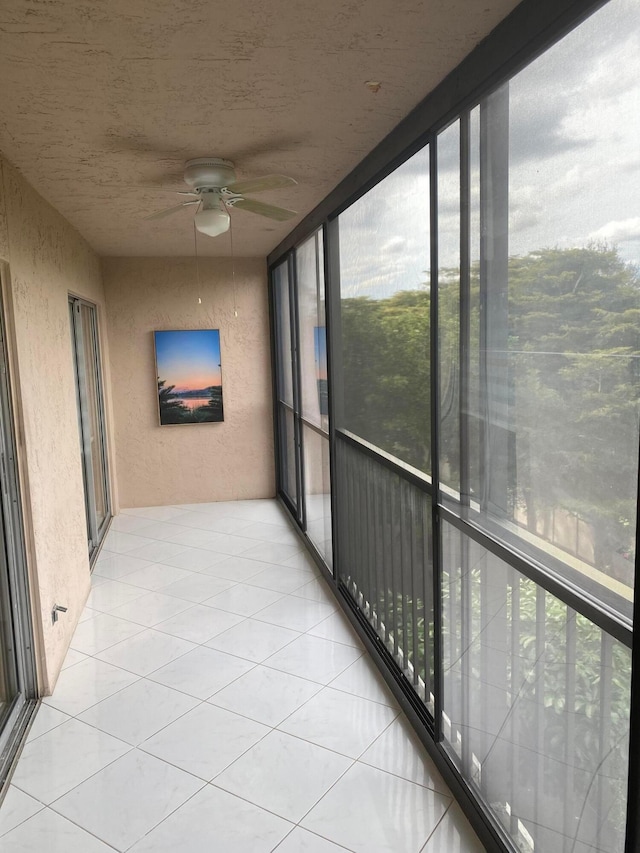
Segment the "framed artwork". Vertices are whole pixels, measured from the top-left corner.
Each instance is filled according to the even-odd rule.
[[[211,423],[223,421],[223,405],[219,330],[215,329],[154,331],[158,402],[160,425]]]

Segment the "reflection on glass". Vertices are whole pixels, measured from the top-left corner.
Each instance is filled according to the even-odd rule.
[[[339,219],[342,356],[344,422],[339,425],[425,473],[431,470],[430,423],[429,300],[430,276],[429,230],[429,155],[426,147],[412,157],[345,211]]]
[[[18,692],[18,681],[15,654],[15,641],[9,594],[9,581],[6,563],[3,558],[0,562],[0,733],[2,729],[3,719],[8,711],[11,704]]]
[[[330,484],[329,440],[305,426],[303,430],[305,502],[308,535],[324,558],[328,565],[332,565],[331,493]]]
[[[456,121],[437,137],[438,236],[438,256],[439,260],[438,279],[439,368],[440,424],[439,470],[441,483],[456,492],[460,492],[460,412],[459,408],[460,390],[460,328],[458,320],[460,308],[460,122]]]
[[[280,420],[279,429],[281,485],[292,502],[297,505],[296,465],[294,419],[293,413],[283,406],[279,406],[279,416]]]
[[[93,473],[94,503],[98,530],[102,525],[108,514],[107,484],[105,475],[106,465],[100,416],[101,410],[101,400],[98,382],[99,356],[97,345],[97,330],[95,326],[95,309],[91,306],[83,304],[81,308],[83,355],[85,370],[86,410],[90,456],[89,462]]]
[[[443,527],[443,572],[442,595],[444,683],[443,720],[445,739],[462,774],[475,785],[519,850],[561,853],[596,850],[606,853],[623,853],[627,786],[630,683],[630,651],[548,593],[445,523]]]
[[[325,299],[324,292],[324,275],[321,233],[314,235],[296,250],[296,278],[298,301],[299,345],[301,372],[301,413],[303,418],[321,427],[324,432],[328,432],[328,396]]]
[[[287,263],[285,262],[276,268],[273,275],[276,317],[277,365],[277,385],[279,399],[293,407],[293,390],[292,357],[289,282]]]
[[[640,170],[629,168],[640,136],[640,51],[636,1],[614,0],[480,104],[480,210],[481,252],[472,265],[472,325],[479,325],[479,338],[470,370],[480,386],[481,443],[470,442],[471,471],[484,471],[483,483],[475,482],[474,496],[480,508],[527,544],[541,549],[565,567],[572,579],[630,616],[633,582],[640,381],[640,230],[637,217]],[[473,421],[477,403],[470,399],[468,410]]]

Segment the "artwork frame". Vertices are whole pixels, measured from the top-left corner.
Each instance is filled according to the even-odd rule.
[[[153,331],[157,392],[156,398],[159,426],[167,426],[220,423],[224,421],[220,343],[220,329],[169,329]]]

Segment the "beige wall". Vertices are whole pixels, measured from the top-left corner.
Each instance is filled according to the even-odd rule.
[[[268,497],[275,494],[272,423],[272,406],[266,266],[264,260],[249,258],[235,260],[235,282],[237,313],[235,318],[231,260],[227,259],[199,259],[199,287],[193,258],[104,258],[103,267],[110,345],[119,500],[122,507],[128,507]],[[224,418],[223,424],[158,425],[153,330],[220,328]]]
[[[99,259],[73,228],[25,182],[14,168],[0,159],[0,258],[10,266],[5,296],[9,343],[14,355],[13,389],[17,404],[18,438],[29,562],[36,629],[42,634],[39,667],[42,687],[47,693],[53,686],[89,590],[89,570],[82,477],[68,310],[69,291],[95,302],[103,322],[104,304]],[[52,625],[50,612],[55,602],[69,608],[56,625]]]

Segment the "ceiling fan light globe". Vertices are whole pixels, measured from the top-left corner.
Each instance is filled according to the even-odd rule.
[[[209,236],[214,237],[224,233],[229,230],[230,220],[230,216],[227,211],[218,207],[206,209],[202,209],[196,213],[194,219],[196,229],[202,233]]]

